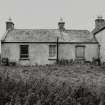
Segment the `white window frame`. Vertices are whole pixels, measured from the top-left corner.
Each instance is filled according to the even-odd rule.
[[[50,44],[49,47],[49,57],[52,57],[50,58],[56,57],[57,51],[57,46],[54,44]]]

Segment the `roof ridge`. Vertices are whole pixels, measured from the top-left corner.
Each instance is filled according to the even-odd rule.
[[[65,29],[68,31],[88,31],[91,32],[89,30],[81,29]]]
[[[16,29],[18,28],[14,29],[15,30],[59,30],[57,29],[33,29],[35,28],[31,29],[23,29],[25,28],[21,29]]]
[[[56,28],[54,29],[49,29],[45,28],[45,29],[44,28],[38,29],[40,28],[36,29],[32,28],[32,29],[25,28],[19,29],[21,28],[17,28],[13,30],[15,30],[60,30]],[[65,31],[86,31],[91,32],[89,30],[83,29],[65,29]]]

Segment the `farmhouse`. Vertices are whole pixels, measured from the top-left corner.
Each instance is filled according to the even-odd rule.
[[[10,20],[6,22],[6,32],[1,41],[1,55],[2,59],[4,58],[8,58],[9,62],[16,62],[17,64],[26,65],[34,65],[38,64],[39,65],[52,64],[59,60],[63,59],[66,60],[81,60],[92,61],[93,58],[96,58],[96,60],[99,56],[99,45],[96,39],[93,34],[87,30],[79,30],[69,29],[65,29],[65,23],[61,18],[60,21],[58,23],[58,28],[54,29],[15,29],[14,27],[14,23]]]

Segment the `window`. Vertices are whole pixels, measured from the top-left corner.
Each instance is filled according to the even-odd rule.
[[[76,46],[76,57],[79,58],[84,58],[85,54],[85,46]]]
[[[55,57],[56,55],[56,45],[49,45],[49,57]]]
[[[20,59],[28,59],[29,56],[28,45],[20,45]]]

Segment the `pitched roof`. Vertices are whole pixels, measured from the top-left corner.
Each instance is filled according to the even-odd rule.
[[[92,32],[94,35],[99,32],[105,28],[105,24],[103,24],[99,27],[95,27]]]
[[[105,29],[105,26],[103,26],[97,29],[94,29],[93,32],[94,36],[95,35],[101,31]]]
[[[57,36],[59,37],[59,41],[68,42],[96,42],[96,41],[92,34],[87,30],[66,30],[63,32],[61,32],[57,29],[16,29],[9,31],[2,40],[5,42],[56,42],[57,40]]]

